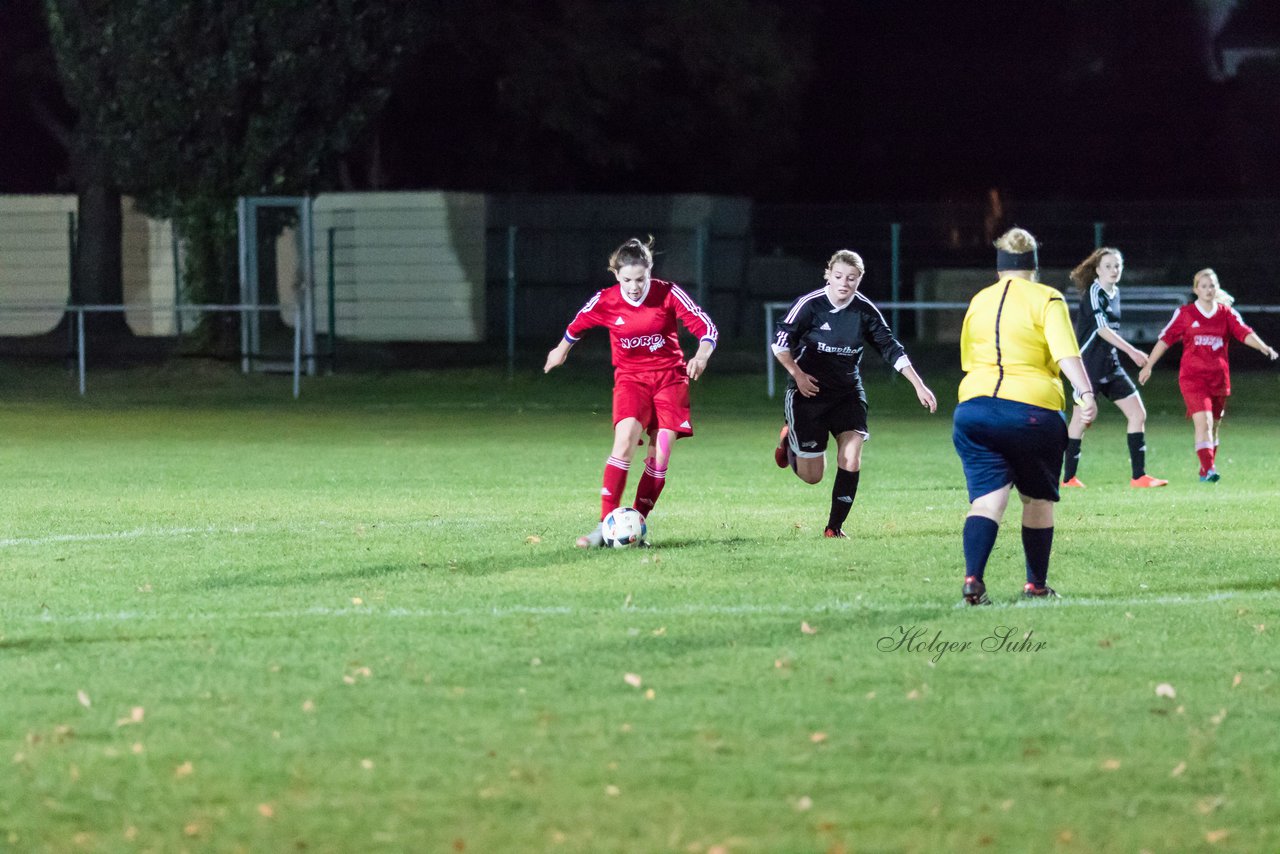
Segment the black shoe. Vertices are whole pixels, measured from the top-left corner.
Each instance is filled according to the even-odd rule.
[[[992,604],[986,592],[985,584],[981,581],[969,575],[965,580],[962,590],[962,596],[964,601],[971,606]]]
[[[1045,585],[1037,586],[1029,581],[1024,586],[1022,594],[1024,598],[1060,598],[1054,589]]]

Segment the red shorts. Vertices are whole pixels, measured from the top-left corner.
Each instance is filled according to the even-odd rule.
[[[636,418],[647,432],[659,428],[674,430],[680,437],[693,435],[690,418],[689,379],[684,366],[653,371],[630,372],[615,375],[612,412],[614,425],[628,417]]]
[[[1188,419],[1195,413],[1208,412],[1216,419],[1220,419],[1225,413],[1225,405],[1228,394],[1224,393],[1220,385],[1216,384],[1212,385],[1194,380],[1180,381],[1179,386],[1184,400]]]

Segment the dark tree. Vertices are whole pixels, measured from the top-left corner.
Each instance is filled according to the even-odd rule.
[[[402,0],[45,0],[52,46],[65,96],[76,120],[68,135],[82,206],[81,244],[87,249],[98,240],[119,247],[118,226],[102,212],[123,190],[152,215],[175,218],[192,246],[190,278],[200,287],[196,299],[227,299],[232,279],[228,241],[233,235],[232,203],[239,194],[314,193],[335,181],[339,159],[387,98],[389,80],[420,31],[421,4]],[[98,296],[119,302],[118,283]]]

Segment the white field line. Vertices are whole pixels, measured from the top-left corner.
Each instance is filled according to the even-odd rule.
[[[131,530],[101,533],[51,535],[43,537],[17,538],[0,539],[0,548],[8,548],[20,546],[39,546],[66,543],[125,540],[148,538],[172,538],[189,536],[199,534],[223,534],[255,533],[258,529],[252,526],[225,528],[208,526],[201,528],[140,528]]]
[[[832,601],[809,604],[782,603],[734,604],[690,603],[672,606],[628,606],[615,608],[519,605],[444,609],[382,608],[375,606],[336,607],[319,606],[301,609],[255,611],[172,613],[136,611],[26,614],[0,617],[5,623],[125,623],[170,620],[192,621],[334,619],[404,619],[447,620],[473,618],[504,618],[513,616],[586,617],[613,614],[644,617],[713,616],[803,616],[904,611],[914,607],[909,604],[859,601]],[[1280,591],[1220,592],[1197,596],[1165,596],[1106,598],[1063,598],[1050,602],[1017,602],[984,608],[980,612],[995,612],[1009,608],[1127,607],[1158,606],[1194,606],[1233,601],[1247,602],[1280,598]],[[922,602],[918,606],[927,608],[932,603]],[[968,608],[959,602],[955,608]]]

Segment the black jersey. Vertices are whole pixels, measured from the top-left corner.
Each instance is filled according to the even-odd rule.
[[[1082,360],[1092,376],[1109,372],[1120,367],[1116,348],[1098,334],[1101,329],[1119,330],[1120,324],[1120,294],[1118,289],[1110,297],[1099,282],[1095,280],[1087,291],[1082,294],[1075,325],[1076,336],[1080,346]]]
[[[869,299],[856,291],[850,302],[841,308],[835,307],[826,294],[826,288],[821,288],[799,298],[777,325],[773,346],[775,350],[790,349],[799,367],[817,381],[820,397],[853,393],[865,401],[859,367],[865,345],[870,344],[895,370],[909,363],[904,349],[895,337],[881,313]],[[789,384],[793,389],[796,383],[791,379]]]

